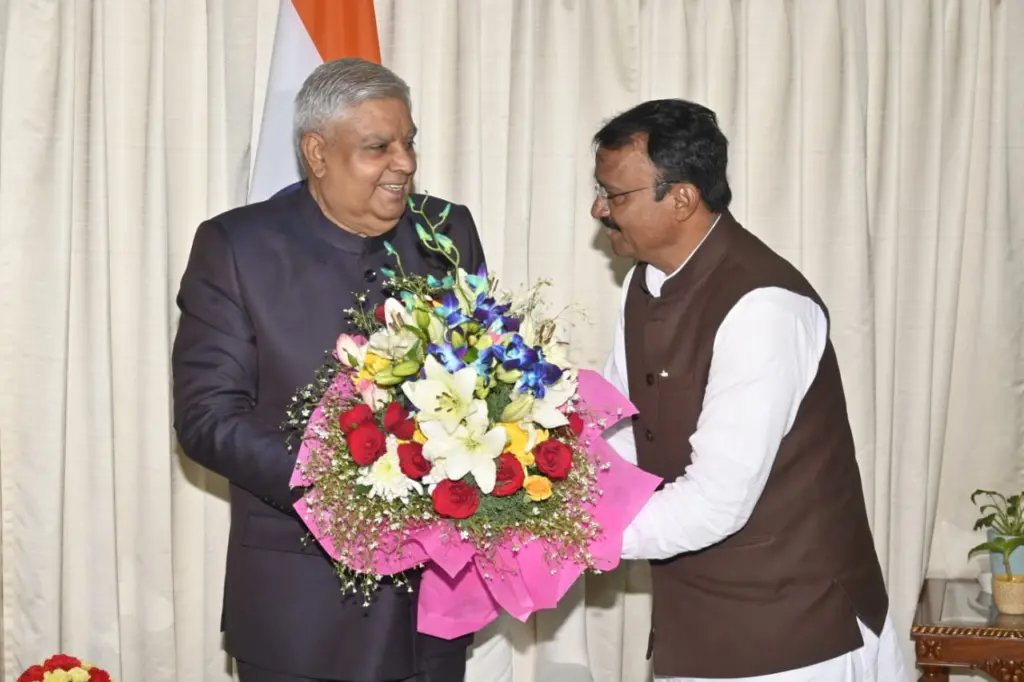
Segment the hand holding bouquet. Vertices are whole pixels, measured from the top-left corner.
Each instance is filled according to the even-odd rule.
[[[597,374],[572,367],[556,334],[558,324],[544,312],[540,283],[517,297],[498,288],[496,280],[483,271],[472,274],[460,268],[458,250],[440,228],[449,209],[432,222],[423,208],[410,205],[422,222],[416,225],[421,244],[452,265],[444,278],[405,273],[398,253],[386,245],[397,266],[387,273],[390,297],[372,311],[360,306],[349,311],[360,335],[343,334],[315,381],[297,394],[287,426],[304,432],[292,484],[312,488],[295,506],[316,539],[335,561],[345,589],[361,591],[367,604],[384,574],[402,582],[402,572],[425,564],[420,597],[420,631],[452,638],[481,628],[504,608],[520,619],[539,609],[553,607],[583,570],[606,570],[618,564],[622,531],[654,491],[659,480],[622,461],[599,436],[607,426],[634,412],[631,405]]]

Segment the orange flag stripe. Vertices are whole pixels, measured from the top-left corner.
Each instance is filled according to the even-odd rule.
[[[359,57],[379,64],[381,60],[373,0],[291,0],[321,58],[324,62],[346,57]]]

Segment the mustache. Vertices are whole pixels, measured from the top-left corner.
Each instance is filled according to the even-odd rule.
[[[621,232],[621,229],[610,216],[605,216],[598,219],[604,227],[608,229]]]

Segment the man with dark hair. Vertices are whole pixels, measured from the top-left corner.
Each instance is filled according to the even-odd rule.
[[[728,210],[727,141],[712,110],[680,99],[645,102],[611,120],[595,135],[597,195],[591,213],[604,224],[616,254],[639,261],[623,283],[623,310],[605,375],[637,405],[639,415],[609,438],[623,455],[666,481],[626,532],[622,557],[651,561],[654,607],[650,649],[657,677],[682,680],[727,679],[822,682],[903,681],[907,675],[888,611],[887,593],[870,531],[838,364],[829,336],[829,314],[817,293],[796,269],[737,223]]]

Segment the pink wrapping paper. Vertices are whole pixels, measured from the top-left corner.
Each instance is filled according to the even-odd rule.
[[[516,553],[511,546],[503,547],[494,560],[484,562],[470,542],[460,541],[439,524],[414,534],[397,552],[396,542],[383,542],[371,569],[385,576],[401,572],[426,562],[419,593],[419,631],[449,640],[482,629],[504,610],[522,621],[538,610],[553,608],[582,573],[582,567],[569,562],[554,566],[544,556],[543,540],[526,541]],[[624,530],[654,493],[661,479],[623,460],[601,437],[603,430],[636,413],[635,407],[596,372],[580,369],[578,390],[581,406],[590,416],[581,435],[582,443],[603,466],[598,467],[598,488],[603,493],[590,513],[603,529],[602,537],[589,547],[596,567],[607,572],[619,564]],[[296,511],[330,556],[338,560],[338,554],[328,536],[321,532],[306,500],[316,494],[314,489],[295,504]],[[307,431],[291,481],[292,486],[312,485],[300,470],[317,444]],[[315,424],[323,413],[317,408],[309,423]]]

